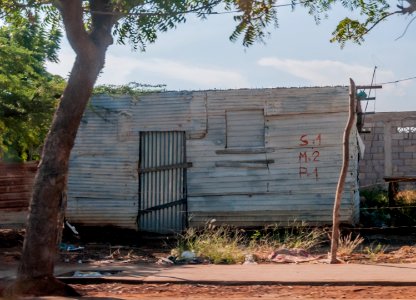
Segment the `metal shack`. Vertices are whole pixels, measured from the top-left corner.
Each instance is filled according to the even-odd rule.
[[[349,98],[348,87],[319,87],[315,88],[288,88],[221,90],[152,93],[137,98],[100,96],[92,98],[82,121],[70,160],[67,218],[70,222],[90,226],[108,225],[162,233],[182,230],[186,226],[199,226],[212,219],[222,223],[245,227],[269,224],[287,224],[294,221],[305,221],[309,224],[330,224],[336,187],[342,161],[342,137],[348,115]],[[350,162],[341,209],[341,222],[354,224],[359,215],[357,131],[355,127],[351,133]]]

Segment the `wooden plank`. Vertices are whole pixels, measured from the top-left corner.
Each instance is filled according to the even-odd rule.
[[[356,88],[356,90],[363,89],[382,89],[382,85],[357,85]]]
[[[357,101],[365,101],[376,100],[376,97],[370,97],[366,98],[357,98]]]
[[[371,115],[376,113],[374,112],[359,112],[356,114],[361,115]]]
[[[219,161],[215,162],[215,166],[218,167],[242,168],[261,168],[266,167],[270,164],[274,163],[274,160],[270,159],[265,159],[267,160],[262,160],[242,161]]]
[[[160,171],[167,170],[180,169],[184,169],[192,167],[192,162],[187,162],[185,163],[177,164],[158,166],[160,167],[155,167],[139,169],[139,173],[146,173]]]
[[[217,150],[214,152],[217,154],[262,154],[275,152],[275,149],[273,148],[237,148],[231,149],[233,148],[229,149],[225,149]]]
[[[382,178],[386,181],[384,182],[412,182],[416,181],[416,175],[410,175],[408,176],[386,176]]]

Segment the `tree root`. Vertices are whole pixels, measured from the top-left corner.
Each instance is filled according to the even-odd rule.
[[[7,299],[16,299],[22,296],[81,296],[77,291],[70,286],[60,281],[54,277],[43,277],[41,278],[18,279],[10,284],[3,292],[3,296]]]

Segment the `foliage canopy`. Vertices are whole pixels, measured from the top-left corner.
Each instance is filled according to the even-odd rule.
[[[156,85],[142,84],[135,82],[131,82],[123,85],[115,85],[111,84],[99,85],[94,88],[93,93],[95,95],[123,96],[128,95],[134,97],[138,97],[145,94],[156,92],[161,92],[165,91],[166,86],[162,84]]]
[[[46,60],[56,61],[60,35],[59,31],[53,30],[48,33],[35,23],[20,22],[18,27],[14,25],[5,25],[0,28],[0,57],[2,58],[0,66],[0,157],[6,160],[21,161],[40,159],[39,149],[48,131],[53,114],[59,97],[63,90],[65,82],[61,77],[46,73],[45,64]]]
[[[104,16],[111,16],[112,33],[117,42],[121,44],[130,43],[134,49],[144,50],[147,44],[155,42],[159,32],[165,32],[186,21],[189,15],[194,15],[201,19],[213,14],[228,14],[232,15],[236,25],[230,36],[230,40],[235,41],[242,37],[243,46],[249,46],[258,41],[263,41],[269,33],[270,28],[278,27],[278,9],[282,6],[302,7],[307,9],[318,23],[323,18],[327,17],[333,6],[339,4],[351,11],[355,11],[358,18],[352,19],[347,17],[340,21],[333,33],[331,41],[338,42],[343,46],[347,40],[359,43],[363,42],[366,34],[377,24],[393,14],[412,14],[416,7],[415,0],[405,0],[409,6],[398,5],[399,10],[393,11],[388,0],[292,0],[286,4],[281,4],[275,0],[170,0],[154,0],[150,1],[136,0],[91,0],[82,2],[83,19],[86,30],[91,33],[94,29],[94,20]],[[0,17],[8,22],[20,23],[26,20],[38,20],[41,15],[45,25],[54,30],[58,28],[61,21],[61,16],[59,12],[63,6],[64,0],[3,0],[0,6]],[[104,8],[97,4],[99,2],[105,2]]]

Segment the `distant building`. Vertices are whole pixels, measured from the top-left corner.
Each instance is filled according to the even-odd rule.
[[[379,188],[384,189],[386,185],[386,178],[398,178],[396,179],[416,178],[416,111],[411,112],[383,112],[365,116],[363,132],[361,135],[365,145],[365,154],[360,160],[359,169],[360,187],[368,189]],[[406,188],[415,189],[416,185],[414,181],[400,183],[400,188]]]

